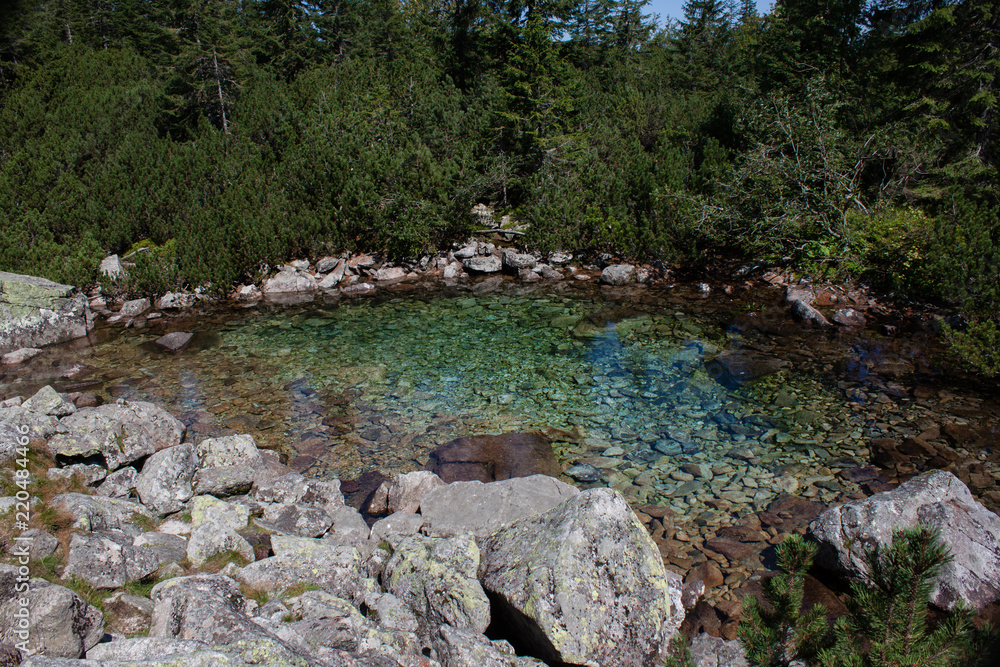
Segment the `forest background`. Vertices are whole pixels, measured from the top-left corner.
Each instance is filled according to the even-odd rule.
[[[93,284],[101,257],[147,245],[134,289],[149,293],[208,284],[222,291],[287,258],[343,250],[383,252],[398,260],[443,247],[472,231],[471,206],[484,202],[528,225],[525,245],[697,268],[724,258],[792,267],[819,277],[863,280],[894,295],[938,303],[961,313],[986,348],[1000,349],[1000,238],[997,133],[1000,0],[777,0],[770,14],[759,16],[754,1],[686,0],[682,20],[658,27],[641,0],[13,0],[0,9],[0,268],[80,285]]]

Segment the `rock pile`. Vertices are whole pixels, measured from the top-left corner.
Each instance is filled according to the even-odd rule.
[[[272,452],[258,449],[251,436],[240,435],[185,442],[183,424],[150,403],[124,403],[79,409],[48,387],[0,416],[27,425],[58,462],[50,477],[75,476],[93,492],[58,494],[47,502],[71,520],[73,531],[62,545],[44,530],[30,533],[41,549],[64,559],[61,585],[37,579],[31,581],[28,657],[22,664],[34,667],[85,664],[171,664],[200,662],[239,665],[528,665],[550,660],[593,665],[656,665],[684,617],[679,576],[665,570],[657,548],[622,496],[610,488],[583,491],[542,474],[493,482],[445,482],[427,470],[397,476],[375,494],[373,510],[387,514],[369,528],[356,509],[345,505],[338,481],[311,480],[287,469]],[[0,645],[17,643],[15,616],[19,604],[12,585],[18,568],[0,566]],[[115,591],[133,582],[156,582],[147,597],[117,591],[102,604],[116,615],[108,628],[105,615],[70,589],[77,581],[96,591]],[[112,632],[148,632],[148,637],[126,639]]]

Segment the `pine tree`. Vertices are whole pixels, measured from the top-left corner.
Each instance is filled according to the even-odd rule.
[[[749,597],[739,629],[739,635],[745,646],[751,664],[763,667],[786,667],[796,660],[812,660],[823,646],[829,631],[825,617],[826,609],[821,605],[815,605],[806,613],[802,614],[804,579],[818,549],[815,544],[807,543],[798,535],[792,535],[777,547],[778,565],[782,573],[764,581],[765,604],[760,603],[755,597]]]

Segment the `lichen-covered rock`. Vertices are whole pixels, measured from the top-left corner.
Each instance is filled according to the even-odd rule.
[[[118,315],[122,318],[134,318],[144,314],[151,309],[151,304],[149,298],[140,298],[125,302],[119,310]]]
[[[79,658],[100,640],[104,632],[104,621],[101,612],[67,588],[39,580],[33,580],[29,585],[29,590],[0,604],[0,643],[16,644],[25,639],[28,650],[46,656],[66,658]],[[21,627],[18,613],[25,608],[29,610],[26,629]],[[23,596],[29,603],[21,607],[20,600]],[[18,630],[26,630],[26,637],[19,637]]]
[[[493,613],[533,647],[532,653],[548,661],[607,666],[657,665],[668,642],[683,616],[683,609],[673,607],[671,585],[657,548],[622,496],[611,489],[595,489],[581,493],[545,513],[514,522],[483,541],[480,580],[496,601]]]
[[[626,285],[635,281],[636,271],[634,265],[622,264],[608,266],[603,270],[600,277],[600,283],[615,286],[621,286]]]
[[[68,559],[62,578],[77,577],[86,581],[96,589],[109,589],[122,587],[128,582],[141,581],[156,572],[160,564],[157,555],[152,551],[143,547],[136,547],[131,545],[132,540],[121,533],[116,534],[108,531],[90,534],[76,534],[72,535]]]
[[[538,665],[543,666],[544,662],[532,658],[516,656],[512,646],[506,641],[492,641],[482,634],[461,628],[455,628],[442,624],[433,642],[441,667],[504,667]]]
[[[465,259],[462,263],[464,269],[470,273],[480,274],[499,273],[502,269],[502,263],[500,258],[492,255],[487,256],[478,256]]]
[[[270,640],[290,651],[292,649],[253,622],[247,615],[247,603],[235,581],[222,575],[193,575],[167,580],[154,586],[150,596],[154,604],[149,637],[169,638],[198,641],[215,646],[260,638]]]
[[[323,539],[324,541],[332,544],[353,546],[361,552],[365,552],[371,531],[361,514],[354,508],[346,505],[328,512],[333,522]]]
[[[307,506],[271,504],[265,507],[263,520],[256,522],[261,526],[281,534],[312,538],[321,536],[333,525],[333,518],[322,509]]]
[[[77,477],[84,486],[92,486],[106,478],[107,473],[103,466],[98,465],[74,464],[63,468],[49,468],[46,472],[46,478],[52,480],[61,480],[70,481]]]
[[[0,354],[21,348],[39,347],[83,337],[93,325],[92,317],[86,297],[82,295],[74,295],[75,287],[60,284],[41,278],[0,271]]]
[[[76,406],[62,395],[56,392],[52,387],[47,385],[35,393],[32,397],[25,401],[22,405],[25,409],[38,413],[58,417],[63,417],[71,414],[77,411]]]
[[[745,651],[741,642],[736,640],[727,641],[719,637],[714,637],[705,633],[701,633],[692,639],[690,649],[692,659],[696,667],[750,667],[745,655]]]
[[[355,548],[332,546],[316,539],[284,536],[272,536],[272,547],[276,555],[252,563],[241,569],[238,578],[240,582],[258,590],[281,591],[301,584],[312,584],[334,595],[359,604],[377,584],[369,579],[362,568],[360,555]]]
[[[234,465],[202,468],[196,471],[193,480],[194,493],[224,497],[244,494],[251,490],[256,474],[255,468],[248,465]]]
[[[255,442],[252,436],[247,434],[204,439],[196,447],[199,466],[203,468],[225,466],[245,465],[254,466],[259,465],[261,457]]]
[[[340,480],[325,481],[309,479],[297,473],[289,473],[270,481],[256,485],[251,494],[254,499],[263,502],[286,504],[299,504],[317,507],[329,511],[344,505],[344,498],[340,491]]]
[[[537,259],[534,255],[516,252],[505,249],[502,253],[502,265],[504,270],[515,274],[524,269],[533,269],[537,263]]]
[[[911,479],[894,489],[827,510],[810,525],[810,531],[820,546],[816,563],[859,577],[865,577],[864,551],[891,544],[893,531],[920,524],[939,529],[942,540],[950,550],[954,560],[944,566],[931,593],[932,604],[950,611],[960,600],[979,610],[1000,599],[1000,518],[977,502],[967,487],[950,472],[935,470]]]
[[[29,361],[42,353],[42,350],[37,348],[20,348],[13,351],[0,355],[0,365],[4,365],[15,366],[23,364]]]
[[[166,533],[154,531],[150,531],[135,537],[133,543],[136,547],[144,547],[150,550],[157,556],[160,567],[169,563],[178,563],[186,559],[187,540],[178,536]]]
[[[540,514],[579,494],[579,490],[575,487],[545,475],[534,475],[527,477],[519,477],[485,484],[481,482],[457,482],[433,489],[424,496],[421,503],[421,514],[426,525],[425,533],[433,537],[446,537],[470,532],[479,538],[485,537],[506,525],[525,517]]]
[[[430,471],[416,471],[397,475],[390,481],[383,482],[375,492],[369,505],[369,513],[374,515],[389,514],[400,512],[414,513],[418,511],[422,498],[429,491],[445,484],[437,475]]]
[[[19,447],[27,445],[31,439],[40,438],[45,438],[55,433],[58,423],[57,419],[46,415],[42,415],[26,410],[19,406],[0,408],[0,464],[7,464],[16,457]]]
[[[192,528],[197,528],[204,524],[216,525],[229,528],[233,530],[238,530],[247,526],[250,515],[250,510],[248,506],[236,503],[231,503],[209,496],[195,496],[191,502],[191,518]]]
[[[271,278],[266,280],[261,288],[264,295],[298,294],[316,292],[319,288],[316,279],[309,274],[293,270],[283,270]]]
[[[485,631],[490,621],[490,603],[477,578],[480,558],[479,549],[471,535],[463,535],[445,539],[415,535],[401,542],[384,568],[381,577],[384,588],[408,605],[417,617],[423,634],[428,636],[438,626],[445,623],[454,627],[469,628],[481,633]]]
[[[125,500],[74,493],[56,495],[50,502],[51,506],[65,511],[73,517],[74,521],[73,527],[86,531],[123,530],[134,523],[138,517],[151,521],[153,516],[143,505]]]
[[[88,660],[108,661],[131,661],[166,660],[174,657],[187,656],[204,649],[209,646],[203,642],[168,638],[152,637],[117,638],[112,641],[99,643],[87,651],[86,656]]]
[[[254,550],[247,540],[238,534],[230,527],[215,523],[204,523],[194,528],[187,542],[186,555],[192,566],[198,569],[214,556],[231,552],[238,554],[245,562],[252,562],[254,558]]]
[[[115,498],[129,498],[135,490],[139,475],[138,471],[134,467],[126,466],[108,475],[96,490],[95,493],[101,496]]]
[[[420,532],[425,522],[423,515],[402,512],[398,512],[378,520],[372,527],[369,539],[377,545],[385,541],[394,548],[407,538]]]
[[[181,444],[155,453],[146,460],[141,473],[136,480],[136,490],[141,501],[150,510],[161,516],[181,510],[194,494],[192,480],[198,463],[192,444]]]
[[[121,401],[117,403],[82,409],[60,420],[61,432],[49,439],[48,446],[53,456],[68,458],[103,456],[108,469],[113,470],[159,451],[179,444],[185,429],[182,423],[155,405],[141,401],[133,402]]]
[[[61,544],[59,540],[51,534],[39,529],[30,529],[20,533],[20,537],[29,542],[29,559],[36,561],[41,560],[55,554]],[[4,599],[0,593],[0,600]]]

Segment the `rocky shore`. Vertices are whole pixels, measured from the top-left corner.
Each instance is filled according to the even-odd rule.
[[[191,440],[182,422],[152,403],[130,402],[84,407],[47,386],[31,397],[16,397],[0,403],[0,453],[8,496],[0,499],[8,565],[0,565],[0,650],[9,664],[47,666],[143,664],[496,666],[542,664],[620,666],[660,664],[669,641],[680,629],[693,639],[698,665],[743,665],[738,643],[711,638],[739,618],[738,608],[700,600],[706,589],[719,585],[719,568],[710,560],[679,574],[665,567],[663,551],[653,538],[669,522],[669,513],[653,507],[632,508],[614,488],[579,489],[547,475],[532,474],[493,481],[445,481],[431,471],[410,472],[386,481],[365,499],[364,514],[346,503],[339,480],[313,480],[288,469],[276,452],[260,449],[248,434]],[[800,531],[821,543],[822,563],[832,571],[860,577],[859,552],[888,540],[894,528],[919,522],[940,527],[955,558],[935,588],[934,603],[946,610],[961,601],[983,611],[1000,600],[1000,518],[979,504],[964,484],[948,471],[931,471],[895,488],[828,508],[790,494],[716,536],[710,546],[733,561],[755,553],[764,534]],[[29,526],[14,522],[18,501],[29,505]],[[28,439],[30,462],[17,449]],[[36,575],[26,583],[22,563]]]

